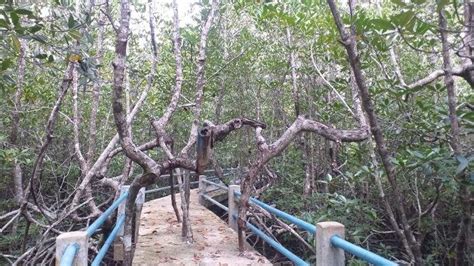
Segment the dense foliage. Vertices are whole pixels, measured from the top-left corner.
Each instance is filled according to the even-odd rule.
[[[338,1],[343,21],[356,38],[361,66],[395,172],[408,221],[420,245],[425,265],[459,263],[460,252],[457,248],[460,226],[466,216],[472,217],[474,174],[473,170],[474,96],[471,77],[474,46],[471,40],[474,6],[468,1],[393,1],[361,1],[351,8],[343,1]],[[45,126],[61,92],[69,63],[77,63],[79,141],[90,167],[117,132],[112,109],[114,48],[120,8],[113,0],[108,6],[102,1],[0,1],[0,174],[0,215],[1,219],[0,262],[12,262],[41,241],[45,247],[26,256],[31,263],[46,262],[54,257],[46,255],[57,232],[44,233],[50,224],[60,217],[85,174],[77,156],[74,128],[75,118],[73,90],[67,91],[59,112],[38,178],[33,182],[35,164],[48,135]],[[263,135],[269,143],[277,140],[300,114],[334,128],[346,129],[359,127],[353,89],[356,85],[340,35],[326,1],[239,1],[222,1],[208,39],[204,94],[201,121],[209,120],[217,124],[239,117],[246,117],[267,123]],[[346,227],[346,238],[384,256],[404,262],[413,262],[413,258],[395,232],[380,194],[392,205],[396,205],[393,184],[388,180],[374,141],[350,142],[333,141],[311,132],[303,132],[278,156],[267,164],[280,177],[258,196],[286,211],[313,223],[330,220],[342,222]],[[152,14],[157,26],[158,62],[147,98],[132,123],[134,143],[141,144],[156,138],[150,120],[162,116],[172,96],[176,70],[172,38],[171,6],[156,2]],[[210,2],[194,3],[192,19],[180,25],[184,81],[177,109],[166,128],[167,133],[173,137],[176,151],[185,146],[192,123],[198,54],[201,29],[210,11]],[[133,1],[127,61],[126,98],[132,109],[149,80],[153,59],[146,1]],[[250,168],[259,153],[253,129],[244,128],[231,134],[213,150],[214,166]],[[92,194],[100,209],[114,196],[114,187],[100,181],[123,175],[127,159],[122,154],[112,158],[107,169],[93,178]],[[455,74],[456,116],[460,128],[458,137],[453,137],[445,76],[447,72]],[[29,212],[32,218],[14,213],[24,200],[33,202],[29,194],[18,196],[31,183],[36,196],[34,205],[42,205],[51,216],[32,206]],[[448,52],[453,69],[448,71],[444,65],[438,13],[443,12],[447,22]],[[290,234],[275,232],[280,240],[292,244],[294,250],[311,261],[314,254]],[[69,217],[55,226],[60,231],[84,227],[86,220]],[[123,182],[128,183],[143,170],[136,164]],[[152,149],[146,153],[155,159],[166,158],[161,149]],[[90,120],[97,120],[97,131],[91,143]],[[15,177],[16,167],[21,167],[20,190]],[[82,206],[78,215],[82,217],[91,214]],[[464,265],[474,258],[467,253]],[[100,87],[100,93],[95,95],[94,84]]]

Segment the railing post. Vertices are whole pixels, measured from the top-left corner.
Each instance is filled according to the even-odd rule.
[[[199,183],[198,187],[199,195],[199,204],[205,206],[206,206],[206,201],[203,196],[206,192],[207,188],[207,183],[206,183],[202,181],[206,179],[206,176],[204,175],[200,175],[199,178]]]
[[[342,238],[344,238],[344,225],[337,222],[333,222],[323,222],[317,223],[316,228],[316,252],[317,266],[324,266],[328,265],[335,266],[345,266],[345,257],[344,250],[337,248],[333,247],[330,240],[331,236],[337,235]]]
[[[228,223],[230,228],[237,232],[238,230],[238,225],[237,223],[238,221],[234,216],[238,217],[239,207],[239,205],[237,201],[234,193],[235,191],[240,192],[240,186],[238,185],[230,185],[228,191]]]
[[[79,249],[76,254],[73,265],[78,266],[87,266],[88,262],[88,237],[86,231],[74,231],[72,232],[68,232],[60,234],[56,239],[56,254],[55,252],[56,260],[56,266],[60,265],[61,259],[63,255],[66,248],[71,244],[77,243],[79,245]]]
[[[123,261],[124,257],[124,252],[123,241],[122,241],[124,233],[124,226],[121,226],[113,245],[113,256],[115,261]],[[127,200],[125,200],[118,206],[117,213],[117,218],[119,217],[126,212],[126,206]],[[120,187],[120,195],[127,192],[129,190],[130,186],[129,185],[125,185]]]
[[[135,203],[136,204],[135,221],[135,225],[134,230],[135,228],[134,235],[134,243],[136,243],[137,242],[139,230],[140,222],[142,208],[145,201],[145,187],[144,187],[139,190]]]

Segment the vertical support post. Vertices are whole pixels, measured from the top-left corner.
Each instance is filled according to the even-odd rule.
[[[145,187],[144,187],[139,190],[135,203],[136,205],[135,219],[134,230],[134,235],[133,242],[135,243],[137,242],[140,224],[141,213],[143,205],[145,201]]]
[[[117,236],[114,242],[113,249],[113,256],[115,261],[123,261],[124,257],[124,252],[123,241],[122,241],[124,234],[124,226],[122,226],[117,234]],[[118,206],[117,213],[117,217],[119,217],[124,214],[125,214],[126,210],[126,204],[127,200],[125,200]],[[129,190],[130,186],[129,185],[125,185],[120,187],[120,195],[127,192]]]
[[[205,206],[206,206],[206,201],[203,196],[205,194],[206,194],[207,187],[207,183],[206,183],[202,181],[206,179],[206,176],[204,175],[199,175],[199,204]]]
[[[234,194],[234,191],[240,192],[240,186],[238,185],[231,185],[229,186],[228,195],[228,223],[230,228],[237,232],[238,230],[238,221],[239,220],[234,217],[238,217],[239,207],[238,201],[237,200]]]
[[[331,265],[334,266],[345,266],[345,257],[344,250],[337,248],[333,247],[330,241],[330,238],[335,235],[337,235],[343,239],[345,230],[344,225],[337,222],[330,222],[325,222],[317,223],[316,228],[316,257],[317,261],[316,265],[319,266]]]
[[[79,245],[79,249],[77,252],[73,261],[73,265],[78,266],[87,266],[88,262],[88,237],[86,231],[74,231],[72,232],[68,232],[60,234],[56,239],[56,251],[55,255],[56,259],[56,266],[60,265],[62,257],[67,247],[71,244],[77,243]]]

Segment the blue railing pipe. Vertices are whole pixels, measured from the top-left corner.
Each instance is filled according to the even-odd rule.
[[[276,250],[286,257],[294,263],[299,266],[308,266],[309,264],[287,249],[282,245],[271,238],[263,232],[253,225],[247,221],[246,225],[253,233],[257,235],[263,240],[270,245]]]
[[[205,194],[201,196],[203,197],[207,200],[219,207],[225,211],[228,212],[228,207],[215,200],[211,197]]]
[[[210,185],[215,186],[224,190],[228,190],[228,187],[224,185],[213,182],[206,179],[203,179],[202,181]]]
[[[76,255],[80,247],[81,246],[77,243],[74,243],[67,246],[61,258],[60,262],[60,266],[72,266]]]
[[[343,250],[365,261],[377,266],[386,266],[399,265],[374,253],[351,243],[343,239],[336,235],[335,235],[330,238],[331,244],[335,247]],[[312,225],[287,213],[277,209],[254,198],[250,198],[249,201],[254,204],[281,218],[286,220],[294,224],[300,228],[309,232],[309,233],[316,234],[316,226]],[[297,265],[310,265],[280,244],[271,238],[259,229],[250,223],[246,222],[247,227],[255,234],[257,235],[270,245]],[[240,192],[234,190],[234,194],[237,198],[241,196]],[[206,195],[203,195],[209,200],[217,205],[213,199]],[[206,180],[203,181],[212,185],[218,185]],[[233,215],[235,219],[238,219],[236,215]],[[221,203],[218,206],[222,208]]]
[[[112,231],[107,238],[104,244],[99,251],[97,255],[92,262],[91,266],[99,266],[101,261],[102,261],[106,254],[109,248],[115,239],[122,225],[124,224],[125,220],[125,215],[121,215],[117,221]]]
[[[349,253],[365,261],[377,266],[390,266],[399,265],[395,263],[378,255],[363,248],[353,244],[347,241],[336,235],[335,235],[330,238],[331,244],[335,247],[340,248]]]
[[[89,237],[93,235],[103,224],[106,220],[112,213],[115,209],[117,209],[120,204],[128,197],[128,191],[124,193],[117,199],[117,200],[113,202],[111,206],[105,211],[87,228],[86,232]]]
[[[307,231],[312,234],[316,234],[316,226],[297,218],[287,213],[277,209],[258,200],[253,198],[250,198],[250,202],[255,204],[283,219],[284,219],[294,224],[300,228]],[[236,191],[234,192],[236,196],[240,197],[241,193],[240,193]]]

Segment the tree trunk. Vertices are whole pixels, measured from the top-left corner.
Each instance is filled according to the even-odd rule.
[[[471,202],[471,193],[469,188],[470,182],[465,170],[456,177],[459,181],[459,187],[458,196],[462,210],[461,222],[460,222],[456,239],[456,265],[470,265],[474,262],[472,241],[472,220],[473,202]],[[444,82],[446,86],[448,98],[449,119],[451,126],[451,133],[450,144],[452,148],[454,156],[462,156],[462,149],[460,141],[460,129],[456,109],[457,104],[456,87],[452,74],[452,67],[450,55],[450,45],[448,41],[447,26],[444,10],[442,9],[438,12],[439,18],[439,27],[442,46],[443,66],[445,71]],[[464,7],[468,9],[467,13],[471,12],[472,3],[466,3]],[[471,39],[471,34],[474,30],[470,28],[467,36]],[[471,53],[471,44],[469,40],[467,50]],[[469,19],[466,23],[471,24],[470,13]]]
[[[402,230],[398,229],[398,222],[391,221],[393,227],[402,241],[407,241],[410,247],[407,251],[411,255],[412,262],[418,265],[422,265],[423,261],[420,246],[416,239],[413,231],[406,215],[406,210],[405,203],[402,198],[402,192],[397,184],[395,169],[391,160],[392,159],[387,149],[383,133],[379,125],[378,119],[375,113],[373,104],[364,76],[361,69],[361,65],[356,47],[356,40],[354,35],[347,33],[334,0],[327,0],[334,18],[335,22],[340,34],[343,45],[346,49],[351,67],[354,73],[355,81],[359,90],[359,94],[361,98],[363,107],[368,117],[371,132],[375,140],[377,150],[381,159],[389,182],[393,190],[394,197],[396,203],[394,207],[397,209]]]

